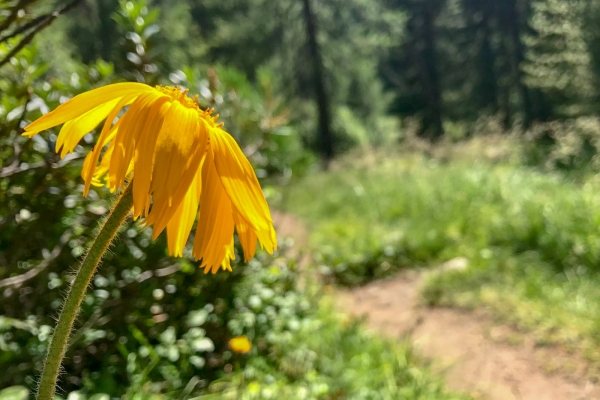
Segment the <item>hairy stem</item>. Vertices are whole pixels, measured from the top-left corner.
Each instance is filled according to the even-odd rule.
[[[133,205],[132,190],[132,184],[129,184],[104,221],[97,236],[92,243],[72,283],[61,312],[48,350],[38,390],[37,400],[52,400],[54,395],[62,361],[66,351],[70,334],[75,320],[78,314],[88,286],[100,262],[120,227],[126,219]]]

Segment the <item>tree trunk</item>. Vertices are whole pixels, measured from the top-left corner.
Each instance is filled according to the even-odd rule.
[[[508,60],[510,53],[509,46],[505,37],[502,37],[499,44],[498,53],[499,51],[500,70],[500,74],[503,78],[503,81],[499,85],[499,97],[500,107],[503,116],[502,121],[504,129],[507,130],[511,128],[513,122],[512,111],[510,100],[512,89],[510,82],[510,78],[512,75],[512,70],[510,61]]]
[[[515,82],[521,98],[523,115],[523,121],[524,129],[529,128],[534,118],[533,113],[531,94],[528,88],[523,81],[523,73],[521,69],[524,59],[524,46],[521,37],[521,19],[516,0],[507,0],[507,17],[509,33],[514,51],[513,52],[513,58],[515,78]]]
[[[325,80],[323,62],[319,45],[317,41],[317,27],[316,18],[311,6],[311,0],[303,0],[303,12],[309,49],[313,68],[313,78],[315,89],[315,98],[318,110],[319,133],[318,142],[321,155],[325,168],[327,168],[329,161],[333,158],[334,152],[334,140],[331,127],[331,120],[330,105]]]
[[[493,114],[497,114],[499,111],[498,92],[498,80],[496,72],[496,55],[492,46],[492,35],[489,16],[487,10],[483,10],[482,15],[482,19],[480,24],[480,28],[482,33],[482,39],[480,51],[482,73],[481,87],[484,104]]]
[[[444,133],[442,122],[442,105],[440,80],[437,68],[437,61],[435,46],[435,18],[434,11],[428,6],[422,7],[422,24],[421,26],[423,42],[423,50],[421,59],[422,63],[424,93],[427,106],[424,115],[423,125],[424,133],[432,140],[436,140],[442,137]]]

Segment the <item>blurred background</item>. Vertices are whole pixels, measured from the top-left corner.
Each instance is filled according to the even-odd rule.
[[[153,243],[150,229],[141,231],[135,222],[125,226],[90,287],[67,353],[59,396],[70,399],[337,399],[600,398],[596,385],[600,362],[600,195],[600,2],[593,0],[249,0],[1,0],[0,5],[0,370],[0,400],[26,400],[33,392],[52,328],[73,272],[111,203],[111,193],[99,187],[83,199],[80,167],[93,142],[93,132],[64,160],[55,155],[56,128],[30,139],[20,136],[24,126],[74,95],[105,84],[130,81],[187,87],[206,108],[213,107],[253,164],[274,214],[279,231],[280,251],[272,256],[261,253],[247,265],[236,263],[232,272],[206,276],[191,259],[168,257],[164,235]],[[492,358],[494,345],[528,358],[529,372],[540,375],[537,387],[511,362],[504,367],[519,378],[517,387],[499,371],[484,379],[500,381],[480,386],[482,378],[455,379],[435,362],[446,358],[450,346],[471,351],[472,338],[463,337],[458,313],[478,326]],[[431,331],[432,336],[458,332],[458,341],[436,350],[414,342],[415,328],[442,309],[457,314]],[[246,336],[253,346],[247,355],[228,348],[229,338]],[[376,312],[385,310],[395,326],[378,326]],[[340,314],[354,300],[364,307]],[[458,376],[472,376],[453,360]]]

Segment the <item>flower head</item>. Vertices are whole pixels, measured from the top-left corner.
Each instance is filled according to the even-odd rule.
[[[271,254],[276,247],[276,238],[269,209],[253,169],[236,142],[216,121],[219,115],[212,117],[212,110],[205,111],[200,109],[197,102],[178,87],[153,87],[139,83],[117,83],[92,90],[76,96],[26,127],[24,135],[31,137],[44,130],[64,123],[56,142],[56,149],[62,157],[73,151],[81,139],[106,119],[93,149],[86,155],[81,175],[85,182],[84,195],[88,193],[90,185],[107,185],[112,192],[122,188],[127,177],[132,178],[134,219],[143,217],[145,226],[153,225],[153,240],[166,228],[169,253],[181,257],[198,212],[198,220],[192,254],[197,259],[202,259],[201,267],[214,273],[220,268],[231,271],[230,260],[235,258],[233,239],[234,227],[237,232],[247,260],[254,256],[257,242]]]
[[[242,354],[244,354],[248,353],[252,349],[252,345],[249,341],[246,336],[239,336],[233,338],[229,340],[228,344],[230,349],[234,352]]]

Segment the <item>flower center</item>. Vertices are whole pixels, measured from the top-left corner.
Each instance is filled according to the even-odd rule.
[[[191,98],[187,95],[190,89],[183,89],[178,86],[167,86],[157,85],[155,88],[162,93],[170,97],[174,100],[176,100],[186,108],[195,109],[198,113],[199,117],[203,119],[213,127],[222,127],[224,123],[218,123],[216,122],[219,117],[219,113],[213,116],[214,108],[203,110],[199,107],[198,94]]]
[[[200,111],[198,102],[197,100],[198,96],[196,95],[193,99],[187,96],[189,89],[182,90],[182,88],[178,86],[167,86],[157,85],[155,88],[164,94],[170,97],[174,100],[176,100],[185,107],[193,109]]]

